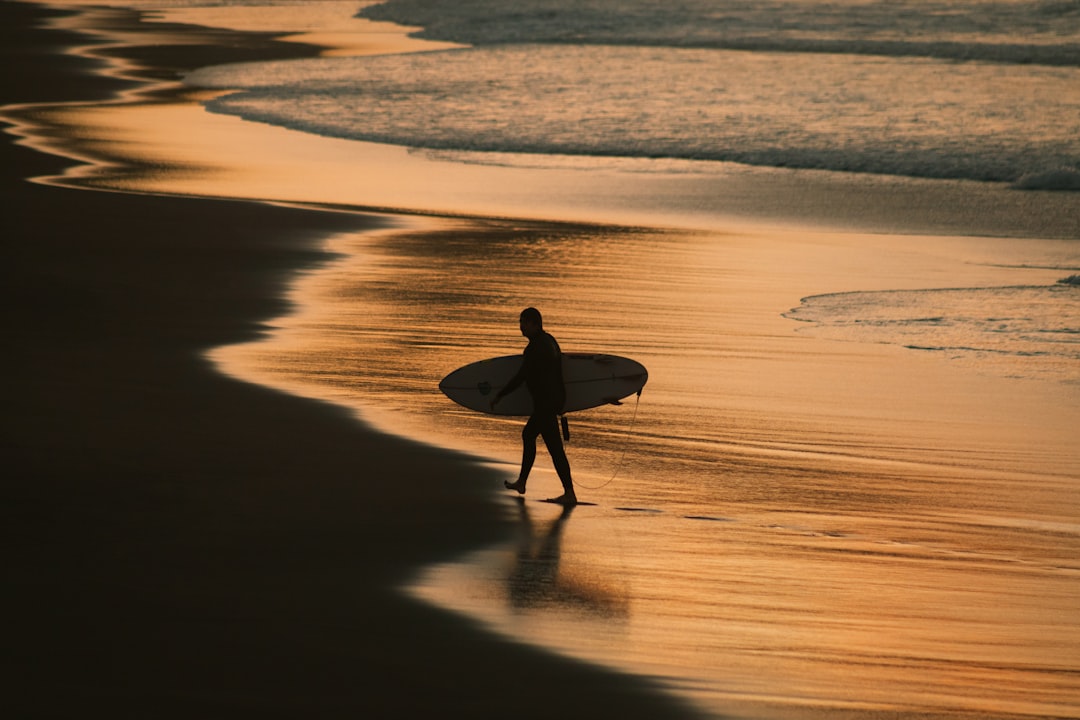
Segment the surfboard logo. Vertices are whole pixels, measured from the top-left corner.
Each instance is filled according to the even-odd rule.
[[[487,396],[491,391],[491,387],[490,383],[486,381],[483,381],[477,384],[477,388],[482,396]]]

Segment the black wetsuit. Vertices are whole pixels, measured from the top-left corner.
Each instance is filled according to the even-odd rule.
[[[537,436],[542,436],[565,491],[572,495],[573,491],[570,469],[559,428],[558,415],[562,413],[565,404],[566,394],[562,370],[562,354],[556,339],[549,333],[540,331],[530,339],[524,351],[522,367],[502,392],[508,393],[524,383],[533,401],[532,413],[522,432],[523,444],[522,476],[527,477],[535,458],[535,443]]]
[[[562,412],[565,401],[565,388],[563,380],[561,350],[555,338],[549,333],[542,331],[531,338],[523,354],[523,363],[520,370],[507,386],[507,392],[524,382],[533,401],[533,416],[540,413],[557,415]]]

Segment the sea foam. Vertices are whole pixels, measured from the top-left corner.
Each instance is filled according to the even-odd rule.
[[[935,58],[1080,66],[1080,5],[1074,0],[1036,0],[988,3],[977,0],[893,0],[889,2],[778,0],[671,0],[661,3],[644,0],[536,0],[508,3],[497,0],[459,0],[449,3],[438,0],[392,0],[360,10],[363,17],[423,27],[418,36],[478,45],[534,43],[641,45],[792,52],[814,52]]]
[[[1080,191],[1080,170],[1073,168],[1057,168],[1044,172],[1028,173],[1019,178],[1012,186],[1018,189],[1029,190],[1074,191]]]
[[[211,68],[188,76],[191,84],[239,90],[209,102],[209,109],[323,135],[437,150],[733,162],[747,165],[1015,183],[1025,188],[1075,189],[1053,169],[1080,163],[1080,69],[977,63],[956,64],[922,58],[851,57],[843,55],[586,45],[509,45],[440,52],[378,57],[321,59]]]

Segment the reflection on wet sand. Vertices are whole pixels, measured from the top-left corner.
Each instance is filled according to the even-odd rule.
[[[571,506],[563,506],[561,514],[545,526],[535,524],[524,498],[517,498],[519,521],[516,561],[506,579],[509,605],[519,611],[541,609],[567,610],[609,617],[627,616],[629,612],[629,598],[614,591],[613,587],[567,573],[559,572],[565,526],[575,508]]]
[[[519,340],[506,330],[520,307],[541,304],[566,351],[607,351],[639,358],[651,371],[636,426],[625,409],[605,408],[575,414],[574,442],[567,448],[583,498],[598,505],[575,509],[572,522],[545,504],[509,505],[520,538],[422,574],[413,590],[418,596],[468,614],[507,636],[670,681],[717,711],[769,718],[776,703],[793,705],[792,717],[811,717],[810,707],[858,709],[858,718],[1070,714],[1078,695],[1064,686],[1075,669],[1078,625],[1065,617],[1076,596],[1076,419],[1075,386],[1029,378],[1019,381],[903,348],[866,342],[834,342],[805,333],[782,314],[809,294],[844,287],[869,291],[951,284],[964,287],[1055,284],[1072,250],[1060,243],[999,244],[968,239],[684,232],[447,221],[340,240],[341,265],[311,277],[298,292],[309,312],[284,320],[274,342],[234,351],[233,358],[305,390],[354,401],[377,419],[402,418],[412,432],[505,462],[509,478],[520,452],[504,418],[459,411],[436,390],[437,380],[457,365],[517,349]],[[554,475],[545,467],[535,480],[539,494],[557,490]],[[624,447],[629,451],[615,483],[605,485]]]

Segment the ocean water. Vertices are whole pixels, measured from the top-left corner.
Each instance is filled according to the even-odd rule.
[[[1068,276],[1049,286],[1031,286],[980,288],[958,288],[837,293],[806,298],[784,317],[809,323],[814,331],[837,340],[886,343],[948,356],[951,360],[998,370],[1005,376],[1019,371],[1030,376],[1052,377],[1065,383],[1076,383],[1080,350],[1080,306],[1076,294],[1077,276]]]
[[[1025,188],[1080,189],[1080,12],[1075,2],[805,2],[547,2],[508,5],[500,2],[392,2],[363,9],[363,16],[427,26],[424,36],[476,45],[465,49],[372,58],[335,58],[201,70],[189,79],[194,84],[240,90],[209,103],[211,110],[331,136],[450,151],[726,161],[768,167],[803,168],[1014,183]]]
[[[296,312],[269,323],[262,342],[215,350],[210,357],[223,372],[345,405],[384,428],[467,452],[516,473],[520,421],[465,412],[437,393],[438,379],[462,364],[522,348],[515,319],[522,306],[538,305],[565,350],[620,353],[644,362],[651,376],[640,399],[572,415],[569,453],[581,498],[597,503],[568,512],[533,500],[559,491],[542,449],[526,501],[507,496],[504,509],[520,533],[514,542],[420,572],[406,591],[475,618],[493,631],[584,659],[659,678],[718,718],[961,718],[1080,717],[1080,443],[1080,237],[863,232],[804,227],[557,225],[511,219],[493,199],[483,219],[391,218],[387,229],[332,238],[337,261],[299,277],[291,295]],[[567,190],[589,206],[616,176],[654,178],[649,202],[682,213],[687,201],[680,178],[783,177],[782,192],[798,192],[802,178],[842,178],[856,204],[858,187],[916,180],[921,208],[990,190],[1011,208],[1074,213],[1080,169],[1080,2],[1057,0],[920,2],[859,0],[435,2],[416,0],[364,6],[362,16],[419,26],[423,35],[471,46],[398,56],[338,57],[205,68],[185,82],[222,92],[205,103],[209,111],[324,137],[401,145],[438,166],[507,169],[576,181]],[[140,6],[222,14],[255,24],[303,3],[177,0]],[[411,211],[431,212],[430,185],[416,176]],[[691,201],[716,211],[726,195],[696,194]],[[354,3],[326,2],[319,12],[354,14]],[[483,215],[484,196],[472,199],[468,212]]]

